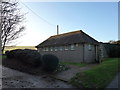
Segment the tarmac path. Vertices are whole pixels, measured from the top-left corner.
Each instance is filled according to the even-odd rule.
[[[113,80],[106,88],[120,88],[120,81],[119,83],[120,79],[120,71],[115,77]]]
[[[30,75],[26,73],[20,72],[6,67],[2,67],[2,88],[74,88],[74,87],[67,83],[62,81],[51,78],[45,75],[38,76]]]

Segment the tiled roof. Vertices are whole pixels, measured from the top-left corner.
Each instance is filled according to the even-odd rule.
[[[53,46],[64,45],[79,43],[87,43],[99,45],[97,44],[100,43],[85,33],[81,30],[78,31],[70,32],[62,34],[56,35],[50,37],[46,40],[41,43],[37,46],[36,47]]]

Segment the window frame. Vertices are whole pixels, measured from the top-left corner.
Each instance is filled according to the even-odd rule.
[[[75,45],[73,44],[70,45],[70,50],[75,50]]]
[[[65,51],[69,50],[68,45],[65,45],[64,48]]]
[[[92,49],[92,45],[90,44],[88,44],[88,50],[91,51]]]
[[[63,51],[63,46],[59,46],[59,50],[62,51]]]
[[[54,48],[54,51],[58,51],[58,49],[56,45]]]

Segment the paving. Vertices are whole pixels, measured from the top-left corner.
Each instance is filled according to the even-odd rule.
[[[67,82],[74,76],[75,76],[76,73],[83,71],[88,70],[95,67],[98,64],[91,64],[80,68],[76,66],[71,66],[69,67],[71,68],[66,71],[64,71],[60,73],[52,75],[55,78],[48,77],[50,76],[46,74],[45,76],[45,74],[37,76],[28,74],[26,73],[20,72],[6,67],[2,67],[0,64],[0,71],[2,68],[2,76],[0,78],[0,88],[74,88],[76,88],[71,85],[67,83],[65,82]],[[118,73],[111,83],[105,88],[118,88],[118,86],[120,86],[119,82],[118,84],[119,79],[118,81],[119,78],[118,78],[120,75],[120,73]],[[1,76],[1,72],[0,74]],[[2,79],[2,83],[1,81]],[[2,84],[2,87],[1,86]]]
[[[32,75],[25,73],[14,70],[6,67],[2,67],[2,88],[75,88],[75,87],[67,83],[76,73],[81,71],[88,70],[96,66],[98,64],[90,64],[90,65],[83,67],[79,68],[81,67],[75,66],[71,66],[69,67],[71,68],[66,71],[64,71],[60,73],[53,75],[49,75],[45,74],[47,75],[43,74],[38,76]],[[54,78],[52,77],[49,76],[54,76]]]
[[[53,77],[67,82],[74,76],[79,72],[81,72],[87,70],[88,70],[95,67],[95,66],[99,64],[92,64],[82,67],[70,65],[69,67],[71,68],[66,71],[62,71],[62,73],[57,73],[59,74],[52,75]]]
[[[120,72],[119,72],[112,81],[106,88],[120,88],[120,82],[119,84],[120,78],[119,79],[120,76]]]
[[[11,69],[4,67],[2,67],[2,88],[74,88],[73,86],[65,82],[51,78],[50,77],[46,75],[38,76],[31,75],[24,73]]]

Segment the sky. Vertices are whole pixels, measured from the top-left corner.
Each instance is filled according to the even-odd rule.
[[[21,7],[21,13],[25,14],[25,19],[23,23],[23,24],[26,28],[26,29],[23,36],[19,38],[17,42],[17,46],[35,46],[39,44],[51,36],[56,35],[57,33],[56,26],[59,25],[59,34],[75,31],[80,30],[82,30],[89,35],[95,39],[100,42],[107,42],[110,40],[118,40],[118,3],[116,2],[22,2],[18,5]]]

